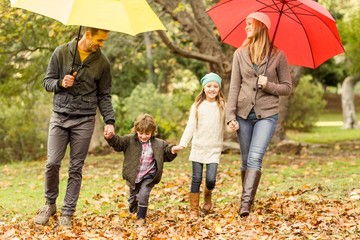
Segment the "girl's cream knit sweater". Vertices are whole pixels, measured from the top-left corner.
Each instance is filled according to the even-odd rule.
[[[198,106],[198,121],[196,121],[196,113],[195,104],[192,105],[187,125],[180,141],[180,146],[187,147],[192,138],[191,150],[189,158],[190,160],[205,164],[212,163],[219,163],[220,158],[222,150],[224,130],[224,112],[220,110],[216,102],[209,102],[205,100]]]

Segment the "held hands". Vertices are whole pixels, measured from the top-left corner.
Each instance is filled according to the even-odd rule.
[[[77,72],[74,72],[73,75],[65,75],[65,77],[63,79],[61,84],[63,88],[68,88],[73,86],[74,85],[74,81],[77,74]]]
[[[260,89],[264,89],[266,87],[268,80],[266,76],[262,75],[260,75],[258,79],[258,88]]]
[[[105,139],[112,139],[115,135],[115,133],[114,126],[110,124],[109,124],[105,126],[104,129],[104,135]]]
[[[180,151],[184,149],[184,147],[179,145],[175,145],[177,146],[173,146],[171,150],[172,153],[175,154],[176,154]]]
[[[228,123],[229,128],[233,131],[237,131],[239,129],[239,125],[238,122],[234,119],[232,120]]]

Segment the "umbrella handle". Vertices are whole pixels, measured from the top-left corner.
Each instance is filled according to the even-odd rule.
[[[271,43],[270,45],[270,49],[268,54],[268,58],[266,63],[265,68],[262,75],[264,75],[265,77],[266,72],[269,62],[273,48],[274,44],[274,42],[278,28],[281,17],[282,17],[284,5],[285,5],[285,1],[284,1],[281,8],[278,20],[276,26]],[[260,85],[258,85],[258,89],[262,89],[262,86]]]
[[[73,59],[72,64],[70,69],[70,73],[68,74],[72,75],[73,75],[73,74],[75,71],[75,66],[74,68],[76,55],[77,51],[77,48],[80,37],[81,29],[82,27],[80,26],[79,28],[78,35],[76,39],[76,43],[75,45]]]
[[[267,58],[268,58],[266,62],[265,68],[262,75],[266,76],[266,72],[269,62],[270,58],[273,48],[273,42],[272,40],[270,47],[269,53]],[[262,89],[262,85],[257,84],[258,88],[258,89]]]

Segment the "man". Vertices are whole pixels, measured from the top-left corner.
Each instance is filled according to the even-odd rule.
[[[45,90],[54,93],[53,102],[53,112],[49,125],[47,153],[47,160],[45,170],[45,195],[46,203],[39,211],[34,220],[36,224],[46,225],[50,217],[56,213],[56,202],[59,192],[59,171],[68,143],[70,147],[69,176],[59,224],[63,226],[72,226],[72,216],[75,210],[79,195],[82,179],[82,170],[88,151],[95,124],[95,114],[98,107],[106,125],[103,133],[115,134],[114,129],[115,118],[111,100],[111,70],[109,61],[102,53],[100,49],[108,37],[108,31],[85,27],[85,31],[78,43],[74,69],[71,70],[76,42],[75,40],[66,44],[57,47],[51,57],[43,83]]]

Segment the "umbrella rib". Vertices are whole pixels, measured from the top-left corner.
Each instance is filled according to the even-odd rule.
[[[266,5],[265,3],[258,0],[255,0],[258,2],[264,5],[264,7],[259,9],[259,11],[261,11],[264,9],[269,8],[273,9],[273,11],[269,10],[266,10],[262,12],[267,12],[269,13],[274,12],[278,12],[281,10],[277,7],[279,6],[272,0],[273,4],[269,5]],[[237,28],[239,26],[244,22],[242,21],[241,21],[236,25],[234,26],[232,30],[228,32],[228,34],[222,38],[223,43],[227,38],[227,37],[231,35]],[[229,1],[223,2],[222,3],[215,6],[216,7],[218,7],[228,2],[233,0],[229,0]]]
[[[265,5],[264,6],[263,8],[259,8],[259,11],[266,13],[279,12],[281,11],[278,5],[279,4],[276,4],[274,0],[272,0],[273,4],[266,4],[260,0],[255,0],[261,4]],[[271,8],[273,10],[275,11],[267,10],[263,10],[267,8]]]
[[[313,51],[311,44],[308,43],[310,43],[308,34],[305,27],[304,26],[298,16],[293,9],[296,8],[300,8],[300,6],[303,4],[301,3],[299,4],[298,4],[291,6],[293,4],[286,4],[288,8],[289,11],[292,12],[295,19],[286,14],[286,16],[298,23],[299,23],[305,34],[306,38],[307,41],[310,49],[311,55],[312,65],[315,66],[315,62],[314,58]],[[308,12],[310,12],[303,8],[300,9],[302,9]],[[309,14],[312,15],[314,14]]]
[[[310,50],[311,54],[312,64],[315,69],[316,65],[314,57],[312,45],[311,45],[309,40],[309,36],[306,29],[298,16],[300,15],[307,16],[311,16],[316,18],[320,21],[324,23],[324,24],[330,31],[339,43],[341,43],[337,36],[335,36],[335,35],[328,25],[320,18],[316,15],[309,11],[308,9],[304,8],[302,3],[298,3],[300,4],[287,4],[289,12],[286,12],[284,12],[287,17],[291,19],[300,24],[305,34],[307,40],[309,44],[308,43]],[[294,8],[302,9],[305,13],[295,13]],[[294,13],[290,15],[292,15],[295,17],[290,16],[289,11],[290,12]]]
[[[300,66],[315,68],[336,53],[345,52],[336,25],[336,21],[326,9],[318,4],[312,3],[306,0],[222,0],[207,12],[216,24],[223,42],[231,45],[235,47],[240,47],[242,39],[247,35],[242,31],[246,26],[246,15],[253,11],[262,12],[269,15],[270,19],[274,24],[270,30],[271,38],[271,46],[278,44],[284,48],[284,52],[290,53],[291,59],[291,63],[296,63]],[[319,38],[325,34],[328,38],[323,42],[330,45],[332,49],[327,49]],[[301,41],[303,49],[297,47]],[[231,13],[230,19],[225,18]],[[271,48],[270,52],[267,57],[271,57]],[[213,13],[214,8],[217,8]]]

